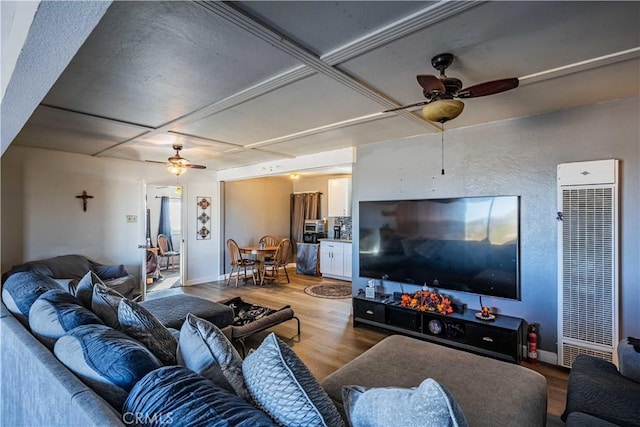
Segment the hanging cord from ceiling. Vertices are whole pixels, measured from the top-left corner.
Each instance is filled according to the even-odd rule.
[[[444,162],[444,124],[442,121],[441,126],[441,175],[445,175]]]

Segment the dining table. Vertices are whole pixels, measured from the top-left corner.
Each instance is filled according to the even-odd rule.
[[[262,279],[264,272],[264,262],[266,257],[273,257],[277,250],[278,246],[268,246],[253,245],[249,246],[239,246],[239,250],[241,254],[246,255],[254,255],[256,260],[258,276],[258,283],[262,283]]]

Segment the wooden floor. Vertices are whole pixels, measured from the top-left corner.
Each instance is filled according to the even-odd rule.
[[[313,297],[303,292],[306,287],[323,282],[335,282],[335,280],[295,274],[295,269],[288,269],[291,283],[287,284],[285,279],[280,283],[269,284],[261,287],[248,282],[238,287],[226,285],[224,281],[154,292],[147,298],[154,298],[182,292],[218,302],[240,296],[246,301],[272,308],[280,308],[286,305],[290,305],[301,322],[302,335],[297,337],[296,320],[289,321],[251,337],[246,341],[247,349],[258,346],[264,337],[272,331],[291,346],[319,381],[368,349],[385,337],[393,333],[384,330],[366,326],[352,327],[351,299],[328,299]],[[546,377],[548,385],[548,415],[555,420],[564,410],[566,395],[568,372],[563,368],[540,363],[533,366],[523,361],[522,365],[537,371]]]

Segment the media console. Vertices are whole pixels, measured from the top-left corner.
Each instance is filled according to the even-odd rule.
[[[422,312],[410,308],[402,307],[398,301],[388,302],[390,296],[376,294],[375,299],[368,299],[361,296],[353,296],[353,325],[365,324],[382,328],[403,334],[476,353],[513,363],[519,363],[521,359],[523,334],[523,319],[502,315],[496,316],[495,320],[490,321],[478,319],[475,315],[476,311],[464,309],[460,314],[456,312],[446,315],[442,315],[435,312]]]

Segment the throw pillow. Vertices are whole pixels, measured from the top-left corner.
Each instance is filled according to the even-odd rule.
[[[147,310],[136,302],[125,299],[122,299],[119,304],[118,311],[118,318],[120,325],[122,331],[146,345],[165,365],[176,365],[176,353],[178,342],[171,332],[164,326]]]
[[[120,329],[120,324],[118,318],[118,308],[120,301],[124,299],[124,297],[116,291],[100,283],[96,283],[93,287],[93,293],[91,303],[91,309],[105,324],[115,329]]]
[[[11,275],[6,281],[2,288],[2,300],[9,311],[22,323],[28,326],[28,316],[31,307],[38,297],[49,290],[62,288],[54,279],[36,272],[20,272]]]
[[[217,326],[192,314],[188,314],[186,319],[181,329],[178,344],[177,358],[178,364],[184,366],[201,375],[213,381],[224,388],[248,400],[249,396],[242,373],[242,359],[232,344]]]
[[[124,265],[120,264],[121,265],[103,265],[95,266],[95,271],[98,277],[99,277],[103,280],[115,279],[118,278],[123,277],[128,275],[128,272]]]
[[[226,390],[209,380],[183,367],[174,366],[160,368],[149,373],[134,386],[123,406],[123,421],[127,424],[135,423],[135,417],[145,420],[146,426],[158,426],[177,425],[195,427],[222,426],[257,427],[275,426],[272,420],[265,414],[238,396]]]
[[[76,286],[75,291],[75,295],[81,302],[85,307],[90,308],[92,307],[92,302],[94,286],[98,284],[106,286],[102,281],[93,271],[89,271],[82,277]]]
[[[58,340],[54,347],[54,353],[58,359],[82,380],[116,409],[120,409],[132,387],[148,373],[162,366],[159,360],[146,348],[140,343],[121,332],[104,325],[83,325],[72,330]]]
[[[428,377],[418,387],[409,389],[388,387],[367,389],[359,386],[345,386],[342,390],[344,408],[352,427],[360,427],[378,425],[403,425],[421,427],[464,427],[468,425],[460,407],[447,390],[434,380]]]
[[[254,401],[278,423],[289,427],[302,426],[343,426],[344,424],[334,404],[305,365],[292,350],[272,332],[263,341],[259,347],[248,355],[244,361],[242,366],[245,382]]]
[[[80,325],[93,324],[103,324],[103,322],[92,312],[83,306],[78,299],[61,289],[54,289],[46,292],[39,297],[32,305],[29,313],[29,324],[33,334],[44,344],[52,350],[55,342],[69,331]]]

